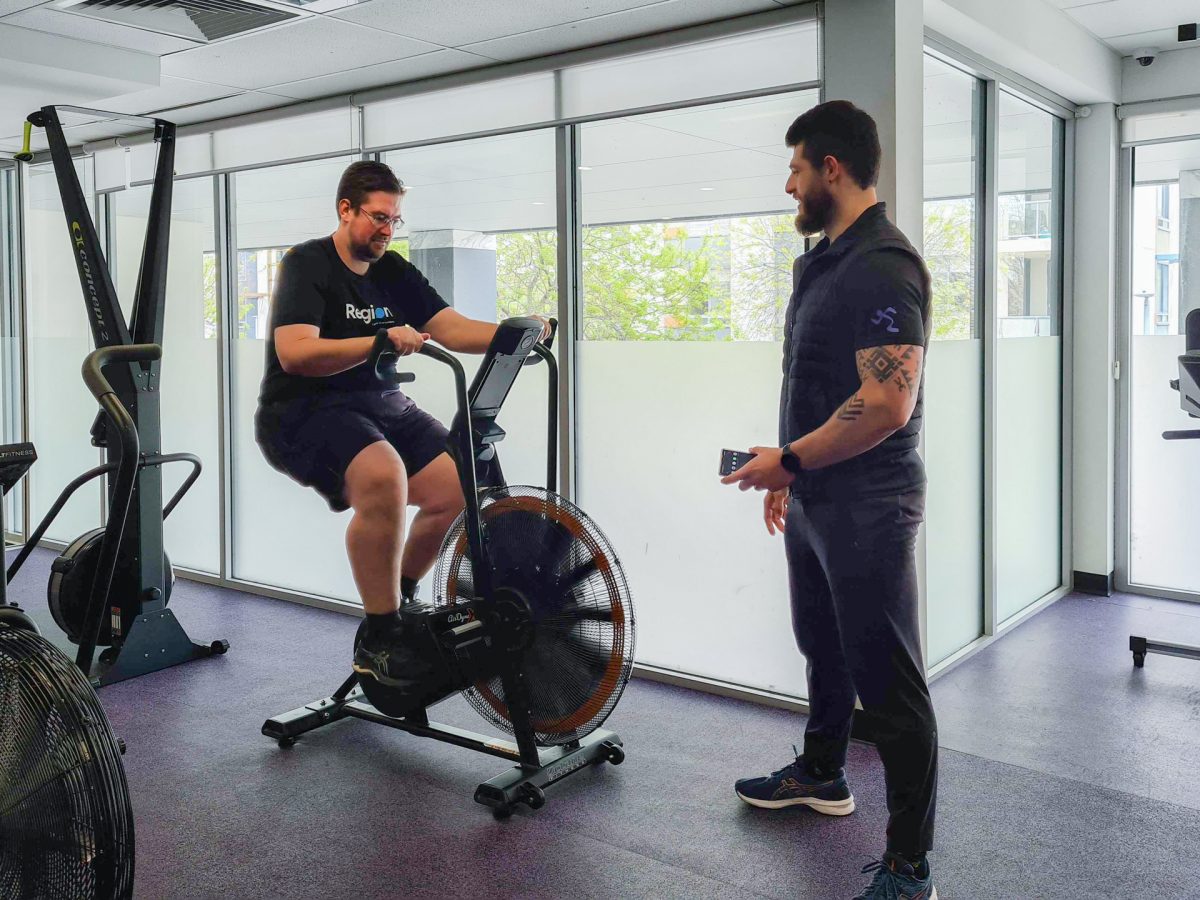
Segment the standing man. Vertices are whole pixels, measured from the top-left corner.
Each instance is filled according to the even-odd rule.
[[[847,101],[821,103],[795,120],[785,137],[793,151],[786,191],[798,202],[797,231],[807,236],[823,231],[823,239],[795,262],[785,330],[779,447],[755,447],[753,459],[722,482],[765,491],[763,509],[767,532],[783,531],[788,562],[793,626],[798,646],[806,658],[811,709],[802,755],[770,776],[738,780],[735,792],[747,803],[770,810],[800,804],[829,815],[852,814],[855,804],[844,771],[856,695],[875,731],[886,778],[889,820],[883,860],[866,868],[874,877],[859,899],[937,900],[926,852],[932,847],[937,776],[937,730],[925,677],[919,627],[915,542],[924,511],[926,474],[917,450],[922,416],[923,362],[930,334],[930,280],[921,256],[890,221],[875,191],[882,153],[874,120]]]
[[[466,317],[451,309],[413,265],[388,247],[401,223],[400,207],[405,188],[389,167],[373,160],[351,163],[339,181],[335,201],[339,225],[333,235],[296,245],[282,259],[271,308],[265,367],[255,421],[256,439],[270,465],[302,484],[314,488],[335,511],[354,510],[345,535],[349,562],[366,614],[366,632],[355,653],[353,668],[361,675],[399,689],[421,681],[428,667],[406,644],[397,612],[401,596],[412,599],[419,579],[430,569],[446,532],[465,505],[455,465],[446,451],[447,429],[401,392],[384,388],[365,363],[378,330],[384,327],[400,356],[417,352],[431,338],[453,352],[484,353],[499,326]],[[405,539],[406,506],[419,508]],[[549,323],[543,318],[543,339],[550,333]]]

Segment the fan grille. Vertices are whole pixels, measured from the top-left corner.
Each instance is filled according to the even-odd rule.
[[[94,691],[77,667],[46,640],[31,632],[0,626],[0,898],[131,898],[134,870],[133,818],[119,748]]]
[[[628,680],[633,663],[635,622],[631,596],[620,564],[608,541],[586,514],[565,499],[539,487],[511,486],[486,492],[480,504],[493,570],[493,591],[508,589],[524,596],[531,616],[531,636],[519,663],[530,698],[531,721],[537,742],[543,745],[565,744],[582,738],[600,726],[615,707]],[[464,515],[460,516],[446,536],[435,572],[435,604],[442,608],[475,598]],[[477,682],[463,694],[483,717],[508,733],[514,732],[500,676]]]

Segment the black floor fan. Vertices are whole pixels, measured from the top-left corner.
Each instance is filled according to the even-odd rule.
[[[132,810],[121,760],[121,747],[89,682],[77,666],[48,641],[30,630],[0,623],[0,897],[10,900],[103,900],[132,897],[134,874],[134,830]]]

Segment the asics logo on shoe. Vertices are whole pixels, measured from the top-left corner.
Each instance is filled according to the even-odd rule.
[[[782,797],[810,794],[822,788],[829,786],[830,782],[826,782],[818,784],[804,784],[791,777],[783,779],[774,796],[777,798]]]

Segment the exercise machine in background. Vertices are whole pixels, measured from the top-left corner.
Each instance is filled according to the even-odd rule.
[[[1179,378],[1170,382],[1170,386],[1179,392],[1181,408],[1194,418],[1200,418],[1200,310],[1192,310],[1185,319],[1186,352],[1178,358]],[[1130,636],[1130,646],[1135,667],[1143,668],[1147,654],[1154,653],[1200,660],[1200,647],[1148,639],[1141,636]],[[1163,438],[1167,440],[1183,440],[1200,439],[1200,429],[1190,429],[1163,432]]]
[[[31,535],[6,574],[11,581],[75,490],[100,475],[107,476],[108,521],[104,527],[90,530],[71,543],[53,563],[48,589],[48,605],[56,623],[79,648],[76,661],[80,669],[99,684],[108,684],[228,650],[228,642],[193,643],[168,606],[174,575],[163,545],[163,522],[200,475],[201,460],[189,453],[161,454],[160,380],[176,126],[164,120],[65,106],[47,106],[26,118],[24,151],[16,158],[29,162],[31,128],[45,129],[95,349],[84,361],[83,378],[101,408],[91,430],[93,445],[105,449],[106,462],[71,481]],[[153,128],[158,150],[145,240],[132,314],[127,325],[64,133],[60,115],[65,113],[131,121]],[[164,509],[161,467],[170,462],[187,462],[192,472]],[[111,589],[102,579],[111,568]],[[96,647],[106,647],[95,661]]]

